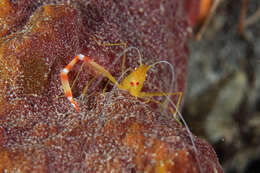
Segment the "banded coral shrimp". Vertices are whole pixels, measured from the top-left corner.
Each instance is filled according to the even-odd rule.
[[[148,70],[154,67],[158,64],[166,63],[171,69],[172,78],[170,86],[173,88],[174,78],[174,69],[172,64],[167,61],[159,61],[154,63],[150,65],[146,65],[142,63],[142,58],[141,54],[138,49],[139,48],[134,47],[130,47],[126,48],[126,43],[104,44],[97,41],[94,36],[94,40],[95,40],[99,46],[122,46],[125,48],[123,52],[123,56],[122,73],[121,77],[117,80],[112,76],[112,74],[103,67],[97,63],[89,57],[82,54],[78,54],[62,71],[60,75],[63,89],[67,98],[70,102],[77,112],[80,112],[79,107],[73,97],[70,85],[69,86],[68,74],[73,67],[77,62],[82,61],[88,65],[95,70],[98,74],[103,76],[109,79],[114,85],[113,89],[117,88],[120,90],[127,91],[133,96],[140,99],[146,99],[145,103],[146,102],[155,102],[163,107],[167,107],[168,101],[174,107],[169,107],[169,109],[172,113],[175,119],[180,125],[183,123],[189,136],[196,158],[200,172],[202,172],[202,170],[198,156],[198,151],[195,145],[194,138],[187,124],[184,119],[180,113],[179,109],[182,96],[182,92],[161,92],[163,91],[155,92],[143,92],[142,90],[144,83],[146,79]],[[125,77],[122,76],[129,70],[124,70],[124,66],[126,56],[126,52],[131,49],[135,49],[139,55],[139,67],[136,68]],[[165,101],[162,103],[154,99],[152,99],[156,96],[162,96],[166,97]],[[175,105],[169,96],[176,95],[178,96],[177,104]],[[122,82],[120,82],[122,77]]]
[[[64,92],[67,98],[71,103],[74,108],[75,108],[77,112],[79,112],[79,108],[77,104],[74,100],[72,94],[71,88],[69,84],[68,75],[68,74],[72,68],[79,60],[84,62],[96,71],[98,74],[103,76],[109,79],[118,88],[122,90],[128,91],[131,95],[136,97],[137,98],[146,98],[149,103],[150,100],[154,101],[151,98],[155,96],[162,96],[177,95],[178,99],[176,108],[178,109],[179,108],[182,96],[182,92],[174,92],[170,93],[164,92],[145,92],[141,91],[142,89],[147,76],[147,73],[149,69],[157,64],[161,63],[165,63],[169,65],[170,65],[170,63],[166,61],[160,61],[155,63],[151,65],[144,65],[142,62],[142,56],[141,58],[140,53],[138,50],[139,54],[139,67],[134,69],[128,76],[123,79],[121,83],[117,82],[117,80],[103,67],[97,63],[95,62],[89,57],[82,54],[77,55],[62,71],[60,75],[61,77],[61,81]],[[126,43],[104,44],[98,42],[98,45],[107,46],[124,45],[122,46],[126,47]],[[124,67],[126,54],[126,50],[130,50],[128,49],[124,49],[123,56],[122,71],[124,74]],[[173,78],[171,86],[173,85],[174,75],[174,73],[172,73],[172,78]],[[173,71],[173,66],[170,66],[172,71]],[[173,113],[175,115],[176,113],[176,109]],[[166,103],[160,103],[163,105]]]

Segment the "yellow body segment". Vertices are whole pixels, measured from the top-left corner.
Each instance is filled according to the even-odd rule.
[[[136,97],[140,97],[140,93],[142,89],[144,82],[145,81],[147,72],[149,68],[150,67],[145,65],[141,65],[133,71],[126,77],[123,80],[122,85],[123,89],[128,90],[130,94]]]

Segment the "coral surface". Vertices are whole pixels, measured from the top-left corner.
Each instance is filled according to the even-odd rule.
[[[103,43],[127,43],[127,47],[137,47],[143,58],[143,63],[150,64],[160,61],[165,60],[174,65],[174,75],[169,66],[163,64],[157,65],[149,71],[144,91],[179,91],[184,92],[187,67],[187,54],[186,41],[188,34],[188,27],[190,22],[187,17],[187,4],[180,1],[101,1],[82,1],[58,2],[49,4],[44,1],[14,1],[5,0],[0,2],[1,33],[0,62],[0,172],[87,172],[138,172],[222,172],[214,151],[206,142],[194,136],[189,135],[186,128],[177,123],[167,111],[162,112],[160,107],[156,104],[147,104],[122,91],[116,91],[112,89],[113,85],[108,86],[107,93],[101,94],[107,80],[98,78],[90,86],[85,97],[80,97],[86,84],[97,75],[89,68],[82,68],[78,63],[68,75],[71,83],[77,78],[73,87],[73,94],[80,107],[80,113],[77,113],[64,96],[59,75],[62,68],[70,62],[77,53],[82,53],[88,56],[101,65],[117,78],[122,75],[122,59],[124,48],[120,46],[100,46],[94,38]],[[128,49],[126,56],[125,68],[130,70],[139,65],[139,56],[135,49]],[[195,146],[192,145],[191,139],[194,139]],[[176,103],[176,97],[170,98]],[[171,84],[173,76],[175,83]]]

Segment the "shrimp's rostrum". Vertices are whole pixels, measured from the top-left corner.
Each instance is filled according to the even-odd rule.
[[[79,108],[77,104],[74,100],[72,94],[71,88],[70,87],[68,78],[68,74],[72,68],[79,60],[84,62],[90,65],[97,73],[106,77],[113,83],[117,86],[116,87],[122,90],[128,91],[131,95],[136,97],[137,98],[148,98],[148,100],[155,96],[164,96],[177,95],[178,97],[177,104],[174,111],[170,109],[174,114],[175,115],[176,114],[179,107],[182,95],[182,92],[166,93],[168,92],[143,92],[141,91],[145,82],[148,70],[156,64],[157,63],[150,65],[144,65],[142,64],[141,55],[140,58],[140,66],[136,68],[127,76],[123,79],[121,83],[117,82],[117,80],[103,67],[97,63],[95,62],[89,57],[82,54],[79,54],[63,69],[60,75],[61,79],[62,86],[64,90],[65,94],[67,98],[71,103],[74,108],[79,112]],[[158,103],[157,101],[154,102]],[[162,103],[159,104],[163,105]]]

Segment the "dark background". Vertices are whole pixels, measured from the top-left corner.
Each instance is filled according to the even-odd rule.
[[[238,173],[242,172],[247,173],[260,172],[260,73],[260,20],[245,28],[244,36],[240,36],[237,31],[242,0],[227,0],[221,2],[206,31],[200,41],[191,41],[189,45],[190,50],[189,69],[189,77],[187,87],[187,92],[183,111],[183,115],[190,126],[193,133],[205,139],[212,144],[226,173]],[[260,0],[249,0],[246,19],[260,9]]]

